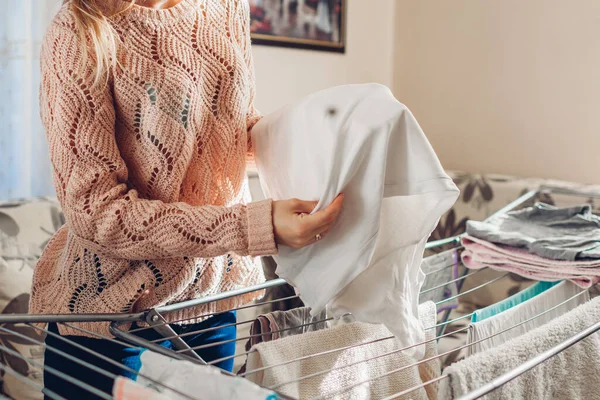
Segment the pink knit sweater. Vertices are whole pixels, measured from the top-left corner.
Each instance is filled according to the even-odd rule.
[[[241,205],[246,188],[245,170],[249,130],[259,117],[253,105],[255,87],[249,35],[249,13],[247,0],[184,0],[169,9],[157,10],[136,6],[111,20],[120,40],[117,66],[111,73],[108,85],[93,85],[92,60],[84,74],[79,71],[83,43],[78,39],[73,11],[69,5],[63,6],[47,32],[42,49],[41,115],[47,132],[56,190],[67,221],[47,246],[35,270],[30,309],[32,313],[108,313],[131,312],[247,286],[265,279],[251,256],[275,254],[270,200]],[[206,313],[240,305],[255,298],[252,294],[196,309],[166,315],[170,321],[193,318]],[[107,323],[79,324],[82,328],[107,335]],[[62,333],[80,335],[80,331],[61,327]]]

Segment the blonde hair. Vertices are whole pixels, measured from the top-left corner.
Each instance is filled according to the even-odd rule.
[[[85,68],[89,57],[94,58],[95,64],[93,71],[94,77],[94,84],[98,84],[102,80],[106,80],[110,69],[117,64],[116,48],[117,42],[117,35],[109,21],[109,18],[117,14],[126,10],[135,4],[136,0],[63,0],[63,4],[71,3],[75,12],[77,27],[81,42],[87,44],[83,49],[83,55],[81,64],[81,68]]]

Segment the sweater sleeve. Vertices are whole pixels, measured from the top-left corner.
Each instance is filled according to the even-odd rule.
[[[115,137],[115,107],[110,83],[93,84],[91,61],[83,68],[79,67],[82,57],[82,46],[78,35],[66,27],[55,24],[47,32],[42,49],[40,104],[42,119],[46,130],[56,190],[70,231],[90,249],[110,257],[133,260],[171,258],[180,256],[207,257],[222,255],[230,251],[242,255],[267,255],[276,253],[271,213],[271,200],[230,207],[210,206],[193,206],[183,202],[170,203],[140,198],[136,190],[128,186],[128,169],[119,151]]]
[[[234,2],[237,8],[235,13],[236,17],[236,38],[243,53],[245,63],[249,74],[250,92],[248,110],[246,121],[248,136],[248,143],[247,162],[253,162],[254,158],[254,154],[252,146],[251,133],[252,127],[263,117],[256,108],[254,103],[256,92],[256,85],[254,64],[251,45],[250,26],[250,9],[248,0],[241,0]]]

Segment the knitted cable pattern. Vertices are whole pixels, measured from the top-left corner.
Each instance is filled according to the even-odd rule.
[[[110,73],[108,85],[93,85],[92,58],[83,72],[80,67],[83,44],[78,37],[72,6],[63,6],[47,32],[42,48],[41,116],[46,129],[56,191],[67,221],[47,246],[35,270],[30,308],[32,313],[104,313],[131,312],[259,283],[264,277],[251,256],[275,254],[270,200],[244,204],[246,190],[245,165],[248,154],[248,131],[259,118],[253,104],[255,85],[249,33],[249,11],[247,0],[184,0],[169,9],[157,10],[136,6],[110,20],[120,39],[117,51],[118,65]],[[213,305],[171,314],[168,320],[180,320],[240,305],[257,297],[255,293]],[[107,323],[78,324],[94,332],[108,334]],[[78,335],[82,332],[61,326],[61,333]]]

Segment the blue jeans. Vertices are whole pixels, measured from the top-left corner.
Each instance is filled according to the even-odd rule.
[[[46,349],[44,362],[46,366],[51,367],[71,377],[75,378],[92,386],[100,391],[111,395],[114,380],[66,358],[56,353]],[[125,347],[107,340],[78,336],[64,336],[69,340],[101,354],[136,371],[141,369],[141,349]],[[51,335],[47,335],[45,342],[47,346],[60,350],[70,355],[111,373],[135,379],[136,374],[114,365]],[[44,382],[45,388],[69,400],[90,399],[100,399],[100,397],[92,394],[87,390],[80,387],[51,373],[44,369]],[[232,326],[183,337],[184,341],[191,347],[229,340],[236,338],[236,326]],[[191,332],[236,323],[236,312],[226,312],[212,317],[198,324],[184,325],[171,325],[174,331],[179,335]],[[217,346],[197,350],[198,355],[207,362],[235,354],[235,341]],[[135,334],[147,340],[156,340],[162,337],[152,329],[146,329]],[[233,368],[233,358],[216,364],[216,366],[231,372]],[[157,343],[164,347],[173,349],[173,344],[168,340]],[[49,331],[58,334],[57,324],[49,324]]]

